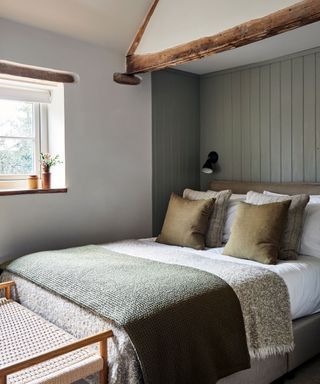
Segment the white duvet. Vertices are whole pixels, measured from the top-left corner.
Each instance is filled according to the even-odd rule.
[[[191,253],[203,256],[204,260],[200,268],[205,270],[205,257],[214,260],[228,260],[238,263],[259,266],[270,270],[276,273],[283,278],[288,288],[290,300],[292,320],[315,313],[320,311],[320,258],[300,255],[298,260],[292,261],[280,261],[275,265],[265,265],[254,261],[239,259],[232,257],[222,255],[223,248],[213,248],[200,251],[185,247],[170,246],[157,243],[152,239],[142,239],[138,241],[127,241],[105,244],[104,247],[117,252],[124,253],[134,256],[143,257],[168,263],[175,263],[175,254]]]

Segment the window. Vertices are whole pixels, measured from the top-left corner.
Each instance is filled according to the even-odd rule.
[[[25,188],[28,175],[41,175],[40,164],[40,152],[52,152],[60,155],[64,159],[64,100],[63,85],[0,79],[0,189],[15,188]],[[64,166],[57,170],[56,175],[59,179],[59,186],[64,186]],[[49,132],[49,122],[55,128],[55,132]]]
[[[46,132],[41,133],[48,127],[42,127],[40,123],[40,114],[46,114],[46,107],[42,106],[38,103],[0,99],[0,179],[13,178],[22,179],[31,174],[38,174],[39,170],[39,161],[40,151],[47,152],[43,142],[41,146],[41,137]],[[42,117],[42,121],[46,120]]]

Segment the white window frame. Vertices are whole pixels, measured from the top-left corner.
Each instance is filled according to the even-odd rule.
[[[33,174],[37,174],[41,180],[40,152],[49,152],[55,154],[59,154],[62,163],[55,167],[52,172],[51,182],[54,188],[65,188],[66,184],[65,175],[65,123],[64,100],[64,85],[59,83],[54,83],[41,80],[30,79],[14,76],[10,76],[0,75],[0,99],[9,100],[24,101],[34,103],[34,124],[39,128],[34,130],[36,134],[35,141],[36,150],[35,157],[35,165]],[[0,174],[0,191],[10,189],[20,190],[28,189],[28,185],[27,180],[29,175],[6,175]],[[39,182],[39,188],[42,183]]]
[[[33,106],[33,129],[35,134],[34,138],[34,170],[33,174],[40,176],[41,171],[40,166],[40,152],[48,152],[48,108],[46,104],[42,103],[32,102]],[[13,182],[17,180],[27,180],[29,175],[30,174],[16,174],[12,175],[8,174],[0,174],[0,188],[1,186],[1,182],[9,181]],[[8,136],[0,136],[0,138],[27,139],[26,140],[30,139],[28,137]],[[30,140],[33,140],[31,137]]]
[[[7,100],[29,102],[33,104],[33,119],[34,139],[34,168],[32,173],[40,176],[40,152],[48,152],[48,103],[50,103],[52,98],[52,86],[42,83],[37,83],[25,79],[17,78],[12,79],[4,78],[0,78],[0,100]],[[29,174],[16,174],[12,175],[8,174],[0,174],[0,189],[25,189],[27,186],[27,181]],[[11,138],[19,139],[19,137],[9,136],[3,136],[3,138]],[[21,137],[21,139],[29,139],[26,137]]]

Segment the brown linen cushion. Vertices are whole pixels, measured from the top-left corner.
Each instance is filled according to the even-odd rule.
[[[214,206],[214,199],[193,201],[188,199],[185,199],[173,193],[172,192],[170,199],[163,226],[160,234],[155,241],[165,244],[184,246],[196,249],[205,249],[205,234],[207,230],[210,216]]]
[[[218,192],[212,191],[209,190],[205,192],[192,190],[193,189],[185,189],[183,193],[183,197],[190,200],[215,199],[214,209],[211,216],[209,220],[209,226],[206,235],[206,247],[221,247],[223,243],[223,233],[226,220],[227,216],[227,212],[229,200],[232,194],[232,190],[226,190]]]
[[[305,208],[309,200],[309,196],[304,194],[291,196],[272,196],[251,191],[247,193],[246,202],[257,205],[272,203],[276,202],[291,201],[291,204],[288,213],[288,218],[285,230],[281,242],[279,257],[282,260],[297,260],[300,242]]]
[[[223,254],[225,255],[254,260],[266,264],[275,264],[279,253],[281,238],[285,228],[290,201],[285,201],[262,205],[254,205],[243,202],[239,202],[237,212],[232,226],[230,238],[224,249]]]

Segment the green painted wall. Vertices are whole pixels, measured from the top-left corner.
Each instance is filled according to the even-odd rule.
[[[200,147],[201,159],[204,159],[210,150],[215,149],[220,155],[219,165],[221,170],[213,176],[218,179],[275,182],[289,182],[293,181],[320,182],[320,48],[317,48],[267,62],[222,72],[209,74],[201,77],[200,96],[201,113]],[[207,186],[210,176],[202,175],[201,184],[203,188]]]
[[[181,194],[184,188],[188,187],[197,189],[200,185],[199,156],[200,145],[199,128],[199,77],[179,71],[167,70],[152,73],[152,104],[153,178],[153,232],[155,236],[160,232],[171,191]]]
[[[196,77],[179,71],[164,71],[153,73],[152,79],[153,147],[153,222],[154,234],[158,233],[161,227],[171,191],[181,193],[185,187],[199,188],[199,178],[201,187],[205,191],[211,178],[217,179],[270,182],[320,182],[320,48],[319,48],[261,63]],[[217,171],[212,175],[200,174],[199,169],[211,150],[217,151],[220,156]]]

